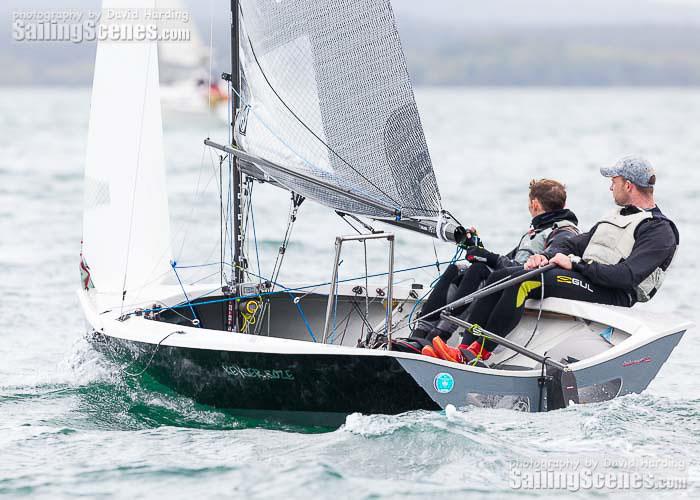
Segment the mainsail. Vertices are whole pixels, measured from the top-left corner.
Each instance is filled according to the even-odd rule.
[[[236,144],[248,153],[264,160],[256,165],[288,189],[320,202],[336,210],[375,217],[435,217],[441,212],[440,197],[389,0],[240,0],[241,103],[235,129]],[[366,204],[337,190],[324,188],[323,184],[335,186],[377,203]],[[303,175],[298,176],[273,168],[276,163]],[[308,178],[317,179],[323,183],[309,182]]]
[[[97,48],[92,95],[86,160],[83,227],[83,255],[95,287],[100,294],[115,294],[121,301],[123,292],[133,302],[144,288],[161,283],[171,269],[169,263],[171,254],[167,195],[166,191],[159,86],[157,42],[153,41],[99,41]],[[155,7],[155,0],[148,5],[138,0],[104,0],[103,9]]]

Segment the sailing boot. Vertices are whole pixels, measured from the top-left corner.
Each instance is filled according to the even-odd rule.
[[[487,351],[479,341],[475,341],[468,346],[465,344],[460,344],[458,348],[462,354],[464,363],[475,366],[488,367],[488,366],[485,362],[490,358],[491,352]]]
[[[436,355],[441,359],[457,363],[464,363],[464,357],[460,350],[452,347],[448,346],[445,342],[440,336],[436,336],[433,340],[433,349]]]
[[[432,346],[428,345],[427,345],[422,349],[421,353],[422,355],[430,357],[437,358],[439,357],[434,350]]]
[[[408,338],[401,338],[392,340],[392,349],[401,352],[407,352],[417,354],[422,354],[422,349],[429,346],[431,347],[431,343],[423,338],[410,337]]]
[[[435,322],[419,321],[409,337],[404,339],[397,339],[393,341],[392,347],[402,352],[411,352],[426,355],[433,357],[437,357],[433,351],[431,343],[433,330],[435,330]],[[429,352],[422,352],[425,347],[430,347]]]
[[[449,361],[464,364],[468,364],[473,366],[488,367],[485,361],[490,357],[491,353],[485,350],[480,343],[476,341],[469,345],[461,344],[456,348],[448,346],[440,337],[436,337],[433,341],[433,349],[439,358]]]

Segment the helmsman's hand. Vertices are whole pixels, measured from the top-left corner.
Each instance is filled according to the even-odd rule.
[[[566,270],[572,270],[572,262],[570,257],[562,253],[557,253],[549,262],[555,264],[559,267]]]
[[[483,243],[478,235],[477,229],[471,226],[466,232],[462,238],[458,243],[458,246],[464,249],[474,246],[475,247],[483,247]]]
[[[527,270],[533,270],[544,266],[548,264],[548,259],[543,255],[532,255],[527,261],[523,267]]]
[[[477,262],[486,264],[490,267],[494,268],[497,266],[500,255],[494,253],[489,251],[482,247],[478,246],[471,246],[466,249],[466,253],[465,257],[468,262],[473,263]]]

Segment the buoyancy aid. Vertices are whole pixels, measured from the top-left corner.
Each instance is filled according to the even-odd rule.
[[[569,220],[560,220],[547,227],[536,229],[532,229],[522,237],[514,253],[513,260],[519,263],[524,264],[530,256],[543,253],[548,246],[550,241],[550,237],[555,233],[563,230],[572,232],[574,234],[579,234],[580,231],[575,223]]]
[[[629,207],[621,207],[602,219],[597,225],[591,238],[583,254],[582,259],[587,262],[596,262],[602,264],[615,265],[628,258],[631,254],[636,241],[635,234],[638,227],[644,222],[655,217],[664,219],[673,225],[671,221],[663,216],[657,217],[651,211],[641,210],[629,213]],[[671,262],[672,258],[658,267],[648,276],[641,281],[634,289],[637,301],[646,302],[656,293],[661,286],[665,277],[665,273]],[[674,225],[674,234],[678,234]]]

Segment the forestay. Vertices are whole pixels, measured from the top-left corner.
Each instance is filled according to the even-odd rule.
[[[390,3],[386,0],[240,0],[241,32],[242,102],[236,123],[236,143],[251,154],[350,191],[386,206],[387,210],[367,205],[315,184],[263,165],[257,165],[290,190],[316,200],[336,210],[377,217],[409,216],[426,217],[437,216],[441,208],[440,197]]]

